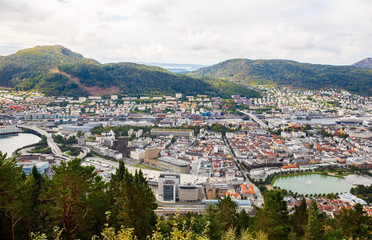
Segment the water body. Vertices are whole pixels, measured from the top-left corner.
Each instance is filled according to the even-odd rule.
[[[340,119],[338,118],[318,118],[320,119],[315,118],[314,119],[306,120],[308,119],[298,120],[290,120],[293,122],[297,123],[301,123],[318,124],[325,124],[327,125],[332,124],[336,124],[336,120]]]
[[[329,125],[334,124],[335,126],[337,118],[328,118],[310,119],[284,119],[274,118],[276,119],[271,119],[268,121],[272,121],[278,123],[285,123],[300,124],[307,124],[305,123],[312,124],[324,124]]]
[[[0,151],[7,153],[8,156],[11,156],[12,153],[19,148],[32,144],[39,142],[41,138],[33,134],[27,133],[21,133],[16,136],[10,136],[6,138],[1,138],[0,141]]]
[[[347,183],[345,179],[341,178],[323,175],[317,174],[308,174],[306,175],[300,175],[279,177],[275,182],[273,186],[279,187],[282,189],[290,190],[294,193],[303,194],[307,194],[340,193],[349,192],[353,185]]]
[[[336,125],[336,120],[340,119],[342,117],[339,117],[335,118],[322,118],[304,119],[289,119],[291,120],[277,119],[279,118],[273,119],[273,120],[277,122],[282,122],[301,123],[318,124],[333,125],[331,124]],[[355,119],[365,120],[369,120],[372,118],[368,117],[359,117]]]
[[[336,118],[320,118],[318,119],[316,118],[308,120],[305,119],[301,120],[291,120],[292,122],[301,123],[319,124],[328,124],[326,125],[332,124],[336,124],[336,120],[337,120],[343,117],[340,117]],[[365,120],[371,120],[371,118],[369,117],[357,117],[354,119]]]

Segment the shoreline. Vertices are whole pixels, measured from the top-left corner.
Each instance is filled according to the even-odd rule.
[[[353,185],[354,186],[361,185],[368,186],[372,185],[372,177],[364,175],[359,175],[354,174],[346,176],[345,175],[345,179],[348,183]]]

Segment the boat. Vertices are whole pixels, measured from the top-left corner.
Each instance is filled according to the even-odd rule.
[[[364,122],[363,121],[362,119],[359,119],[355,117],[343,117],[345,118],[341,118],[337,120],[336,119],[336,123],[340,125],[360,125]]]

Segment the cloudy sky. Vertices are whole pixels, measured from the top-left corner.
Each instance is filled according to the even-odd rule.
[[[20,49],[41,45],[51,45],[60,44],[87,57],[96,59],[104,63],[124,61],[145,62],[193,63],[209,65],[233,58],[266,59],[278,58],[296,60],[302,62],[329,64],[350,64],[366,57],[372,57],[372,0],[366,0],[156,0],[0,0],[0,55],[7,55]]]

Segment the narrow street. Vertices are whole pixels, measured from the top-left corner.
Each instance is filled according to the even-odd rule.
[[[253,188],[256,194],[257,198],[254,202],[255,205],[259,207],[260,207],[263,205],[264,201],[264,199],[261,192],[258,187],[247,178],[246,179],[247,172],[246,172],[242,169],[241,168],[238,163],[232,148],[231,147],[226,137],[223,137],[224,142],[225,144],[230,150],[234,159],[236,165],[239,166],[238,168],[241,174],[241,175],[245,177],[245,181],[243,182],[250,184]]]

